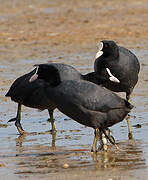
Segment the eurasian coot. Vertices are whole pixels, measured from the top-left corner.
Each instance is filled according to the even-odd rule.
[[[16,79],[11,86],[9,90],[5,96],[10,97],[11,97],[12,101],[17,102],[18,104],[18,108],[16,117],[7,121],[10,122],[15,121],[15,124],[17,128],[19,133],[22,134],[26,133],[23,129],[20,122],[21,118],[21,105],[28,106],[26,107],[36,108],[41,110],[48,109],[49,114],[52,127],[52,131],[56,131],[56,130],[53,117],[53,111],[56,107],[52,101],[48,99],[44,91],[44,85],[43,80],[39,79],[36,80],[30,83],[29,81],[31,77],[35,74],[36,74],[37,68],[32,71]],[[93,72],[85,75],[81,75],[76,69],[71,66],[65,64],[59,63],[48,63],[49,71],[51,66],[51,70],[50,75],[51,77],[53,76],[52,71],[52,67],[55,67],[58,71],[60,75],[61,79],[61,81],[66,80],[84,79],[87,80],[96,82],[95,81],[95,73]]]
[[[93,151],[97,150],[96,149],[96,145],[98,137],[99,130],[101,134],[105,134],[105,135],[114,145],[114,142],[111,137],[107,135],[106,130],[109,127],[123,120],[133,107],[129,102],[121,98],[111,91],[105,88],[88,81],[80,80],[82,79],[76,80],[78,79],[72,80],[63,80],[57,68],[53,67],[43,64],[38,65],[38,70],[36,75],[31,79],[35,80],[35,78],[40,79],[44,81],[44,91],[49,100],[53,102],[60,111],[74,120],[84,125],[94,128],[95,132],[95,136],[93,146]],[[50,75],[52,71],[52,76]]]
[[[140,66],[139,62],[137,58],[132,52],[127,49],[123,47],[118,46],[114,41],[106,40],[104,40],[100,42],[99,47],[99,51],[97,52],[94,67],[98,81],[98,84],[102,84],[105,87],[113,91],[118,92],[126,92],[126,98],[129,102],[130,96],[138,80],[138,74],[140,70]],[[129,131],[129,136],[133,136],[131,134],[131,128],[128,119]]]

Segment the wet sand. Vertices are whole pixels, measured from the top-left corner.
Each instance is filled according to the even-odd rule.
[[[75,0],[67,1],[59,1],[61,0],[49,1],[45,0],[41,1],[22,1],[14,0],[13,2],[9,0],[5,1],[0,1],[0,78],[0,160],[0,177],[3,179],[61,179],[94,179],[147,179],[148,161],[148,141],[147,137],[148,127],[147,118],[148,106],[148,83],[148,65],[147,61],[148,57],[148,4],[146,0],[142,0],[139,2],[135,0],[121,1],[114,0],[108,1],[103,0],[99,1],[90,1],[86,0],[82,1]],[[14,79],[23,74],[31,70],[33,64],[47,62],[60,62],[72,65],[83,73],[90,72],[93,70],[93,64],[98,42],[103,39],[110,39],[114,40],[120,45],[128,48],[137,55],[140,61],[141,69],[138,83],[132,95],[132,102],[135,107],[130,114],[130,120],[134,137],[133,141],[128,139],[126,120],[110,128],[121,150],[119,153],[111,146],[110,152],[99,152],[95,157],[90,151],[93,139],[93,129],[81,125],[75,122],[56,110],[54,114],[57,130],[56,137],[51,135],[49,131],[51,127],[48,121],[48,115],[47,111],[39,112],[34,109],[23,107],[22,112],[22,125],[26,131],[38,133],[25,136],[19,136],[13,123],[7,123],[8,120],[15,117],[17,105],[4,96]],[[119,95],[124,96],[124,94]]]

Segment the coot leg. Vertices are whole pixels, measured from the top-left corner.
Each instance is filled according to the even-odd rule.
[[[52,128],[51,130],[52,134],[54,132],[56,132],[56,128],[54,122],[53,114],[53,110],[50,110],[48,109],[49,114],[50,118],[50,120],[49,120],[51,123]]]
[[[56,133],[55,130],[52,134],[52,148],[55,149],[55,145],[56,137]]]
[[[133,137],[131,127],[129,120],[130,119],[129,116],[129,114],[126,118],[128,126],[128,137],[129,139],[133,139]],[[130,96],[132,91],[131,89],[131,92],[127,93],[126,94],[126,98],[129,103],[130,101]]]
[[[18,131],[21,135],[26,134],[28,133],[24,131],[19,120],[16,120],[15,125],[16,126]]]
[[[19,119],[21,120],[21,104],[19,102],[18,105],[17,113],[16,117],[9,120],[8,122],[18,121],[16,120]]]
[[[25,132],[22,127],[20,122],[21,120],[21,105],[22,104],[18,103],[18,107],[17,114],[16,118],[14,118],[8,121],[9,122],[15,121],[15,126],[16,126],[18,131],[21,135],[25,133]]]
[[[108,134],[108,128],[107,130],[105,129],[101,129],[106,138],[110,141],[110,143],[114,145],[118,151],[119,150],[120,150],[116,143],[115,142],[114,138],[113,137],[112,135],[111,137],[109,132]]]
[[[133,139],[132,131],[131,130],[131,126],[129,120],[129,118],[130,120],[129,115],[127,115],[126,120],[127,120],[128,128],[128,133],[129,131],[128,135],[129,139]],[[130,101],[130,97],[131,91],[130,93],[126,93],[126,98],[129,103]]]
[[[128,135],[129,139],[133,139],[133,136],[131,130],[131,126],[129,121],[130,117],[130,115],[127,115],[126,118],[128,126],[128,131],[129,131]]]
[[[97,152],[96,145],[97,147],[97,143],[99,136],[99,129],[97,127],[94,132],[94,137],[93,146],[91,150],[91,152]]]

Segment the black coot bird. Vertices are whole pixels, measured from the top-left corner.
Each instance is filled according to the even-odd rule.
[[[56,107],[47,97],[44,91],[44,81],[40,79],[36,79],[36,80],[30,83],[29,81],[31,77],[35,74],[36,74],[37,68],[32,71],[16,79],[11,86],[9,90],[5,96],[10,97],[11,97],[11,100],[17,103],[18,103],[18,107],[17,114],[15,118],[9,120],[8,122],[14,121],[19,133],[22,134],[26,133],[23,129],[20,122],[21,118],[21,105],[28,106],[26,107],[36,108],[41,110],[48,109],[50,117],[50,119],[52,127],[52,131],[56,131],[56,129],[54,123],[53,115],[53,111]],[[95,77],[94,73],[90,73],[85,75],[81,75],[76,69],[71,66],[65,64],[59,63],[49,63],[48,66],[50,70],[50,67],[54,67],[58,70],[61,78],[61,81],[66,80],[85,79],[86,80],[95,81]],[[52,72],[52,68],[50,73],[51,77],[53,76]]]
[[[99,50],[97,54],[96,53],[96,58],[95,62],[94,67],[98,80],[98,84],[102,84],[105,87],[115,92],[126,92],[126,98],[129,102],[130,96],[138,80],[138,74],[140,70],[140,66],[139,62],[137,58],[132,52],[127,49],[123,47],[118,46],[114,41],[106,40],[104,40],[100,42],[99,46]],[[129,137],[131,133],[131,130],[129,122],[128,121],[129,127]]]
[[[56,106],[60,111],[74,120],[84,125],[94,128],[95,132],[95,136],[93,146],[93,151],[97,150],[96,149],[96,145],[98,137],[98,132],[100,132],[106,136],[114,145],[115,143],[111,137],[111,136],[106,133],[106,128],[107,128],[123,120],[128,113],[129,113],[133,106],[127,101],[121,98],[111,91],[101,86],[99,86],[91,82],[82,80],[81,79],[77,80],[62,80],[59,72],[57,68],[53,66],[50,66],[46,64],[39,64],[38,67],[37,75],[31,79],[35,80],[35,78],[40,79],[44,81],[44,87],[46,95]]]

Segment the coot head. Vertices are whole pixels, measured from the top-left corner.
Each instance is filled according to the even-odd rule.
[[[49,86],[50,84],[50,87],[54,87],[58,85],[59,83],[60,85],[61,80],[58,70],[58,69],[53,66],[46,64],[35,64],[37,65],[33,65],[37,67],[37,70],[35,74],[31,77],[29,81],[31,82],[37,79],[37,78],[40,79],[44,79],[45,86]]]
[[[96,59],[97,59],[102,56],[104,57],[108,57],[112,56],[114,57],[118,57],[119,53],[119,49],[117,45],[114,41],[108,40],[102,40],[99,44],[99,50],[96,55]]]

